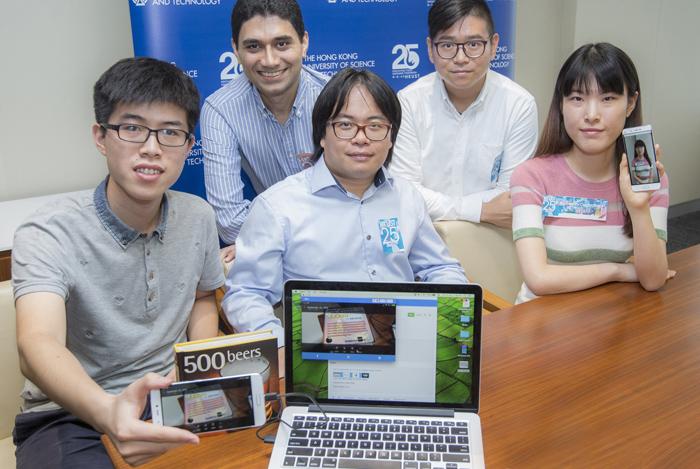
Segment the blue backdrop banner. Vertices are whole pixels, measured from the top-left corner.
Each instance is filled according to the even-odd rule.
[[[428,58],[426,46],[427,28],[427,13],[434,0],[299,0],[310,41],[304,64],[330,76],[346,66],[372,70],[384,78],[397,91],[434,69]],[[203,99],[221,86],[242,73],[231,47],[230,14],[236,0],[130,0],[131,24],[135,55],[154,57],[174,63],[195,80]],[[500,39],[499,50],[491,64],[491,68],[511,78],[513,73],[514,45],[515,0],[490,0],[489,4]],[[205,197],[201,142],[198,128],[196,134],[197,142],[187,159],[183,173],[173,188]],[[247,198],[254,196],[249,182],[245,177]]]

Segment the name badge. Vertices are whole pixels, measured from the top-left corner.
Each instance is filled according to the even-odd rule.
[[[597,199],[566,196],[558,196],[548,195],[544,197],[542,209],[543,217],[578,219],[601,221],[605,221],[607,217],[608,201],[605,199]]]
[[[380,219],[378,223],[379,225],[380,235],[383,251],[385,254],[389,254],[399,252],[404,252],[404,244],[398,224],[398,218],[394,217],[395,218]]]

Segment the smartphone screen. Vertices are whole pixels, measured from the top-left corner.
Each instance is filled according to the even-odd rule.
[[[659,188],[659,175],[656,166],[656,157],[651,126],[647,125],[623,130],[623,136],[628,163],[631,182],[633,190],[653,190]]]
[[[151,397],[159,399],[163,425],[182,428],[195,433],[221,431],[256,425],[255,416],[255,404],[253,400],[254,388],[251,381],[251,375],[175,383]]]

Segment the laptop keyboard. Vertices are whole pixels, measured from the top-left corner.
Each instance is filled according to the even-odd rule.
[[[470,467],[469,439],[467,422],[437,418],[421,419],[332,416],[327,420],[321,416],[309,414],[301,414],[293,416],[292,427],[282,467],[298,468],[302,467],[362,469],[460,469]]]

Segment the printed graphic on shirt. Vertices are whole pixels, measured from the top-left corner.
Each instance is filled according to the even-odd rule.
[[[300,153],[296,155],[296,157],[299,161],[302,167],[302,168],[306,169],[312,166],[313,166],[314,162],[312,161],[313,153]]]
[[[490,181],[492,184],[497,182],[500,172],[501,165],[502,163],[503,153],[502,153],[498,155],[493,164],[490,179]]]
[[[381,219],[379,221],[380,237],[382,245],[383,251],[385,254],[389,254],[399,252],[404,252],[404,244],[398,224],[398,218],[394,217],[393,218]]]
[[[542,210],[543,218],[549,217],[605,221],[607,217],[608,201],[604,199],[597,199],[577,197],[546,195],[543,201]]]

